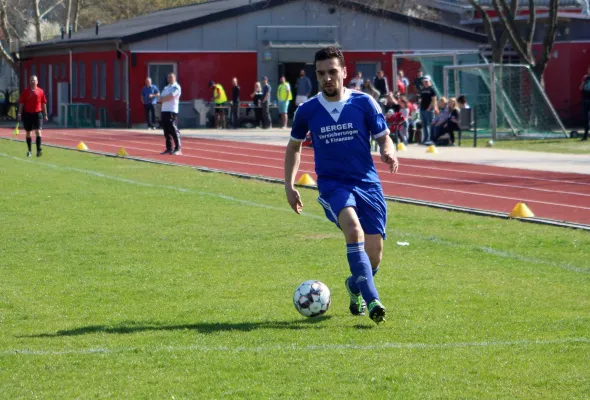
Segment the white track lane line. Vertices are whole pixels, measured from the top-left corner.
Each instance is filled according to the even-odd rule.
[[[411,187],[431,190],[435,190],[448,192],[462,194],[508,200],[519,202],[524,202],[532,204],[539,204],[550,205],[556,207],[562,207],[585,210],[590,210],[590,207],[577,206],[543,201],[518,197],[509,197],[473,192],[429,186],[405,183],[383,179],[380,182],[391,184]],[[274,166],[218,159],[212,158],[192,156],[179,156],[182,157],[186,157],[219,162],[251,166],[258,166],[262,167],[282,170],[284,166]],[[122,145],[112,145],[101,142],[87,141],[84,143],[88,143],[111,147],[118,149]],[[134,150],[146,151],[159,154],[159,151],[150,149],[140,148],[127,146],[127,149]],[[77,142],[80,140],[78,139],[66,139],[62,138],[57,140]],[[300,169],[301,172],[313,173],[315,171]]]

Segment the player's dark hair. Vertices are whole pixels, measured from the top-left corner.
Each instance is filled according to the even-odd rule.
[[[465,104],[466,103],[466,99],[465,95],[461,95],[457,98],[457,102],[461,104]]]
[[[328,59],[337,58],[339,61],[341,66],[343,67],[345,66],[344,57],[341,51],[337,47],[333,46],[329,46],[316,52],[314,60],[314,64],[319,61],[330,60]]]

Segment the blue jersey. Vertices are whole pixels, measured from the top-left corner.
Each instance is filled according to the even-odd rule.
[[[390,133],[379,106],[373,98],[363,93],[346,89],[342,98],[339,102],[330,102],[320,93],[299,106],[295,114],[291,136],[292,140],[303,141],[307,133],[311,134],[313,142],[316,172],[318,176],[318,184],[321,190],[321,183],[327,181],[335,181],[355,183],[380,183],[372,157],[370,147],[371,138],[376,139]]]

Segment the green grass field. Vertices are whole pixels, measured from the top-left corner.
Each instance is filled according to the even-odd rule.
[[[368,317],[351,317],[343,283],[348,271],[343,240],[337,228],[325,220],[314,190],[303,189],[304,215],[299,217],[288,208],[281,185],[197,172],[188,168],[155,165],[49,148],[42,159],[25,160],[22,143],[0,141],[0,399],[70,399],[106,398],[129,399],[289,399],[310,398],[499,399],[584,399],[590,396],[590,235],[584,232],[389,203],[388,234],[381,271],[375,279],[389,314],[387,323],[377,326]],[[332,290],[332,304],[325,318],[305,320],[294,309],[291,296],[298,284],[307,279],[321,279]],[[397,246],[398,240],[411,242],[407,247]]]
[[[530,151],[572,154],[590,154],[590,141],[581,141],[579,138],[575,139],[562,139],[530,140],[495,140],[493,148],[504,149]],[[482,139],[478,139],[477,147],[486,147],[488,140],[487,138]],[[461,144],[464,146],[473,146],[473,138],[468,138]]]

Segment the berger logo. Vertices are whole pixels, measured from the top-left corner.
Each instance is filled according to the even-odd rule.
[[[338,109],[335,108],[332,112],[332,114],[338,114],[339,113]]]

